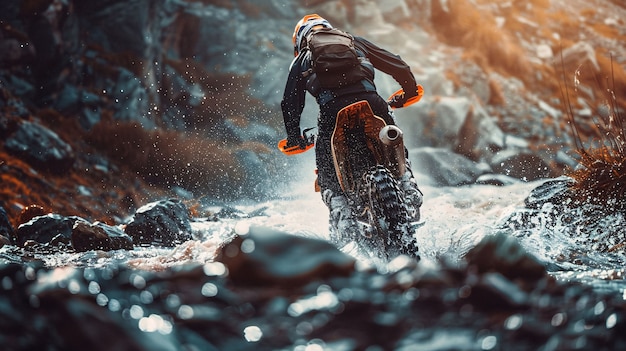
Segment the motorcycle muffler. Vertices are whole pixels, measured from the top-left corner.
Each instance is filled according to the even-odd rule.
[[[386,163],[398,178],[402,176],[406,169],[405,147],[403,141],[403,133],[401,129],[394,125],[387,125],[381,129],[379,133],[379,138],[383,145],[383,149]]]

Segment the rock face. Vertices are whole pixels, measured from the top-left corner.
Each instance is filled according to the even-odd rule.
[[[173,246],[187,240],[191,239],[191,229],[189,212],[185,204],[181,201],[177,199],[168,199],[148,204],[138,209],[130,222],[125,227],[124,231],[132,238],[135,245],[154,245]]]

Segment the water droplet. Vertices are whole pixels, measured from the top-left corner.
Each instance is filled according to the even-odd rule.
[[[216,296],[218,292],[218,287],[214,284],[209,282],[204,284],[201,290],[202,295],[206,297],[212,297]]]
[[[109,300],[107,296],[103,294],[98,294],[96,298],[96,303],[100,306],[106,306]]]
[[[114,299],[111,299],[108,304],[109,310],[113,312],[116,312],[120,310],[121,309],[121,305],[118,300]]]
[[[594,312],[597,316],[598,315],[602,314],[605,310],[605,306],[604,302],[600,301],[594,306]]]
[[[135,319],[139,319],[143,317],[144,316],[144,312],[142,307],[138,305],[132,305],[129,311],[130,315],[131,318]]]
[[[617,316],[615,313],[611,313],[613,314],[609,315],[606,321],[606,328],[608,329],[612,329],[617,323]]]
[[[219,262],[211,262],[206,264],[205,264],[203,268],[204,274],[208,276],[221,276],[225,274],[226,273],[226,269],[225,265]]]
[[[70,293],[73,294],[78,294],[80,291],[81,286],[79,282],[74,279],[71,279],[68,284],[67,288]]]
[[[566,314],[564,313],[556,313],[552,318],[551,322],[552,326],[556,327],[560,326],[565,322],[566,318]]]
[[[91,281],[88,286],[88,290],[90,294],[99,294],[101,290],[100,285],[95,281]]]
[[[257,342],[262,338],[263,334],[260,328],[256,326],[249,326],[244,329],[244,338],[249,342]]]
[[[497,344],[497,338],[494,336],[486,336],[482,341],[481,346],[482,350],[490,350],[494,348]]]
[[[253,240],[248,238],[243,241],[241,245],[241,251],[244,253],[252,253],[255,249],[255,244]]]
[[[520,328],[522,324],[523,320],[523,319],[520,315],[516,314],[514,315],[513,315],[508,318],[507,319],[504,324],[506,329],[511,330],[516,330]]]
[[[144,304],[148,304],[152,303],[154,299],[153,294],[149,291],[145,290],[140,293],[140,301]]]
[[[194,311],[192,307],[188,305],[181,305],[178,310],[178,316],[182,319],[186,319],[184,320],[190,319],[194,317]]]
[[[249,223],[240,221],[235,225],[234,230],[237,235],[243,236],[248,234],[250,229],[250,227]]]
[[[129,279],[131,284],[137,289],[141,289],[145,288],[146,284],[144,277],[138,274],[132,274]]]

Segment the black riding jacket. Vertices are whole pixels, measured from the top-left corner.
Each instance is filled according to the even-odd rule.
[[[363,56],[367,59],[364,64],[371,73],[369,78],[349,86],[336,89],[321,89],[317,83],[314,74],[306,77],[302,74],[312,68],[311,55],[308,49],[303,49],[291,64],[289,73],[281,105],[287,135],[291,137],[300,136],[300,123],[301,115],[305,105],[305,95],[307,90],[315,97],[321,109],[328,102],[334,98],[344,95],[370,91],[376,91],[374,83],[374,68],[392,76],[406,92],[416,91],[416,81],[408,65],[399,57],[361,37],[354,36],[354,43],[358,54]]]

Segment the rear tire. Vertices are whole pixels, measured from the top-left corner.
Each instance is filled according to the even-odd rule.
[[[403,194],[396,179],[388,169],[380,165],[373,168],[365,174],[364,179],[365,188],[364,197],[365,207],[371,209],[376,234],[372,236],[374,246],[378,247],[382,259],[389,260],[401,255],[407,255],[419,260],[418,248],[407,206],[404,201]],[[374,237],[382,239],[377,241]]]

